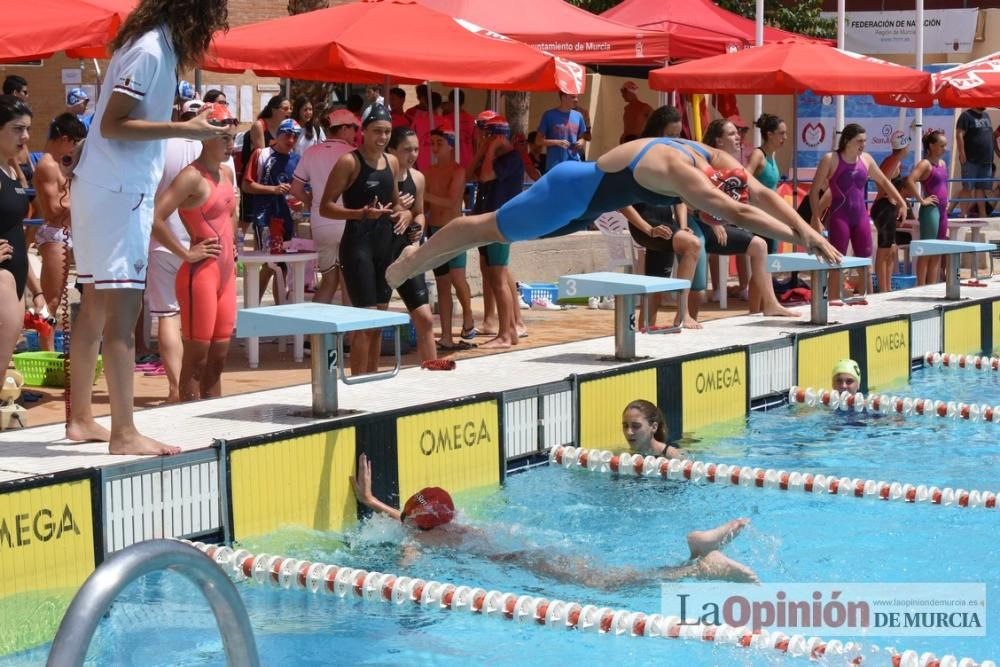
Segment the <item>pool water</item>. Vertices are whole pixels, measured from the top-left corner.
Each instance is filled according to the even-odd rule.
[[[752,523],[724,552],[753,568],[763,582],[987,582],[987,601],[1000,600],[1000,577],[992,566],[1000,559],[996,510],[964,509],[648,479],[619,478],[546,466],[509,477],[503,489],[460,501],[462,521],[489,528],[500,548],[542,548],[553,554],[584,557],[595,566],[655,568],[687,558],[686,532],[711,527],[735,517],[748,516]],[[469,614],[280,590],[241,583],[264,665],[559,664],[805,664],[804,659],[701,643],[568,632]],[[1000,491],[1000,425],[928,418],[851,420],[826,410],[795,406],[751,414],[744,425],[725,436],[683,443],[695,459],[886,481]],[[397,523],[375,518],[343,535],[290,529],[239,545],[255,553],[270,553],[486,588],[653,613],[661,612],[661,589],[654,583],[617,591],[598,590],[581,583],[567,583],[461,551],[425,548],[413,555],[398,546],[405,535]],[[174,574],[158,574],[133,584],[103,622],[89,653],[89,664],[206,665],[222,661],[221,644],[210,611],[191,585]],[[911,382],[891,394],[1000,404],[1000,374],[928,369],[915,372]],[[1000,611],[987,607],[987,637],[876,637],[871,644],[986,660],[1000,656]],[[47,646],[0,660],[0,667],[43,663]],[[864,664],[889,664],[885,651],[867,656]]]

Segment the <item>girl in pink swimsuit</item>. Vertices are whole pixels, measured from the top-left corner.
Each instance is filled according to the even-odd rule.
[[[169,250],[185,260],[177,275],[176,285],[184,343],[184,353],[179,381],[181,401],[221,396],[221,376],[235,321],[236,301],[235,254],[235,219],[236,199],[233,183],[235,176],[224,163],[232,150],[234,130],[220,138],[204,141],[200,157],[180,173],[167,190],[158,197],[154,217],[153,235]],[[185,248],[170,232],[165,220],[174,209],[178,212],[191,238],[191,248]],[[210,122],[235,129],[235,122],[226,106],[215,105],[207,114]]]
[[[925,156],[906,179],[907,188],[915,197],[918,191],[916,185],[918,181],[923,183],[925,197],[920,198],[919,218],[921,239],[948,239],[948,219],[947,215],[948,201],[947,167],[943,157],[947,149],[947,140],[941,131],[933,131],[926,134],[922,140]],[[917,285],[924,285],[939,281],[940,256],[917,258]]]
[[[869,154],[864,151],[866,140],[865,128],[853,122],[845,126],[841,134],[837,150],[826,154],[821,160],[809,194],[813,215],[812,225],[816,230],[820,228],[820,191],[829,188],[832,197],[827,220],[827,230],[830,243],[840,252],[846,254],[849,242],[855,256],[870,257],[872,252],[872,228],[866,201],[866,187],[870,176],[897,206],[899,219],[905,213],[905,201],[893,185],[885,176]],[[839,300],[842,281],[840,271],[832,272],[829,294],[831,301]]]

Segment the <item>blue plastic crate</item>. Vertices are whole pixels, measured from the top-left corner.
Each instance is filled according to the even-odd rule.
[[[397,335],[401,336],[400,345],[401,354],[408,354],[411,348],[411,335],[414,340],[413,346],[415,343],[415,331],[413,334],[401,327],[390,327],[382,329],[380,354],[384,356],[394,354],[394,336]]]
[[[558,302],[558,285],[550,283],[519,283],[519,290],[522,298],[530,305],[535,299],[547,300],[553,303]]]
[[[900,290],[915,287],[916,285],[916,275],[898,274],[894,274],[891,278],[891,286],[892,290]]]

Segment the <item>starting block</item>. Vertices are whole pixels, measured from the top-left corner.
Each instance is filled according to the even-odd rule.
[[[780,253],[768,255],[767,262],[768,271],[772,273],[795,272],[810,272],[811,302],[811,313],[810,324],[828,324],[828,272],[857,268],[871,268],[871,259],[862,257],[844,257],[840,264],[829,264],[808,253]]]
[[[967,253],[989,252],[996,249],[996,245],[990,243],[942,240],[915,240],[910,243],[910,255],[914,258],[945,255],[946,259],[945,263],[946,283],[945,298],[949,300],[960,300],[960,277],[961,255]],[[976,262],[974,257],[972,264],[972,279],[976,280]]]
[[[635,318],[636,296],[644,296],[652,293],[684,290],[690,288],[690,281],[686,280],[653,277],[612,272],[597,272],[562,276],[559,281],[559,297],[615,297],[615,349],[614,360],[635,360],[635,337],[636,325]],[[681,322],[686,316],[686,300],[678,299],[678,306]],[[681,327],[659,329],[656,333],[669,333],[679,331]],[[645,316],[644,329],[648,332],[648,307],[644,309]]]
[[[331,417],[349,413],[339,411],[337,373],[345,384],[355,384],[391,378],[397,375],[401,366],[400,333],[395,334],[395,367],[390,370],[348,378],[344,367],[343,335],[348,332],[405,325],[411,321],[406,313],[339,306],[312,302],[242,309],[237,312],[237,337],[310,335],[311,347],[312,417]]]

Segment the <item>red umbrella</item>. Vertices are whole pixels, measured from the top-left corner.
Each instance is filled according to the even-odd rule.
[[[677,59],[702,58],[736,50],[754,44],[756,39],[756,27],[754,21],[719,7],[710,0],[626,0],[602,13],[603,17],[642,28],[667,32],[671,38],[671,57]],[[807,39],[794,33],[764,25],[764,43],[771,43],[792,38]],[[832,40],[811,40],[831,44]]]
[[[114,36],[125,18],[136,6],[138,0],[77,0],[70,2],[63,0],[30,0],[13,11],[8,11],[0,25],[0,62],[7,63],[46,58],[64,50],[72,57],[107,57],[105,46]]]
[[[399,81],[435,80],[452,87],[487,87],[514,90],[582,92],[585,86],[585,70],[577,64],[540,51],[496,33],[406,0],[365,0],[240,27],[217,37],[203,63],[205,69],[224,71],[252,70],[260,75],[331,81],[378,82],[388,75]]]
[[[655,89],[697,93],[738,94],[794,94],[808,90],[821,95],[839,95],[893,93],[913,94],[928,90],[930,75],[925,72],[817,43],[791,40],[653,70],[649,76],[650,86]]]
[[[924,108],[930,107],[936,100],[941,107],[950,108],[980,107],[1000,105],[1000,51],[970,62],[932,74],[930,88],[925,94],[908,95],[902,94],[876,96],[876,101],[884,104]]]
[[[501,6],[482,0],[418,0],[421,4],[449,15],[479,24],[530,45],[576,61],[591,64],[662,64],[672,57],[673,45],[669,36],[656,30],[646,30],[598,16],[560,0],[504,0]]]

